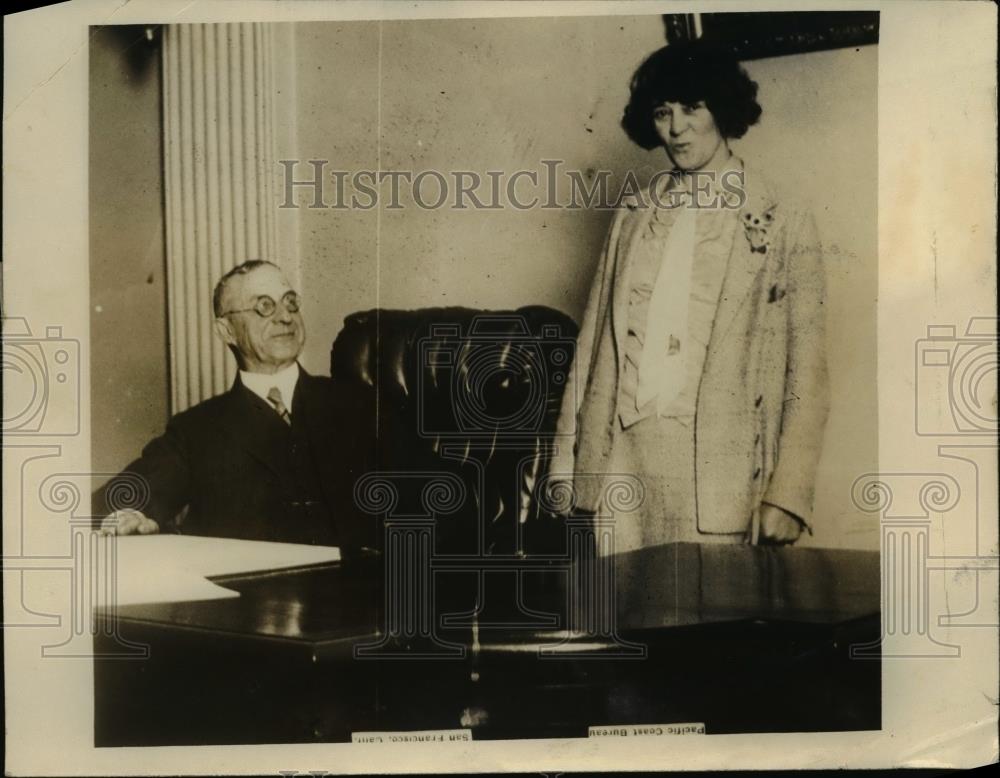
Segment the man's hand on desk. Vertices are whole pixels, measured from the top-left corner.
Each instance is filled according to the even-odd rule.
[[[159,533],[159,524],[154,520],[147,517],[139,511],[131,509],[117,511],[104,518],[102,522],[100,532],[109,535],[128,535],[139,534],[144,535]]]
[[[793,515],[776,506],[764,502],[760,509],[760,530],[759,543],[770,545],[780,545],[791,544],[799,539],[803,528],[801,522]]]

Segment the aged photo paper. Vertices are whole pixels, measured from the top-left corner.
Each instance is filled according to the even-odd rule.
[[[968,767],[997,762],[998,660],[996,189],[996,7],[989,2],[200,2],[77,0],[4,18],[3,516],[6,755],[10,775],[294,774],[924,767]]]

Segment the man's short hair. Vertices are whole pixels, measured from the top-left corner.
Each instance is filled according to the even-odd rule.
[[[219,280],[215,287],[213,294],[213,310],[216,318],[220,317],[225,313],[222,309],[222,299],[226,285],[234,277],[238,275],[245,275],[262,266],[270,266],[280,270],[279,266],[274,263],[267,260],[255,259],[250,259],[234,267],[225,273]]]

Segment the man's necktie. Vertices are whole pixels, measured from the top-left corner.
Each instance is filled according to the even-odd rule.
[[[291,425],[291,416],[289,411],[285,405],[279,388],[275,386],[270,388],[268,392],[267,398],[271,403],[281,418],[286,424]]]

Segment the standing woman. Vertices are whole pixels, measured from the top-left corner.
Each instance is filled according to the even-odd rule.
[[[729,140],[741,137],[761,117],[756,85],[732,56],[700,40],[674,44],[654,52],[635,72],[622,125],[629,138],[644,149],[663,148],[669,164],[636,202],[627,203],[616,212],[591,289],[557,429],[559,449],[550,472],[550,483],[572,481],[577,508],[609,514],[602,497],[615,474],[632,474],[642,482],[644,498],[639,510],[618,516],[613,524],[615,552],[670,542],[793,543],[811,520],[814,479],[828,407],[824,325],[824,279],[814,220],[753,167],[731,154]]]

